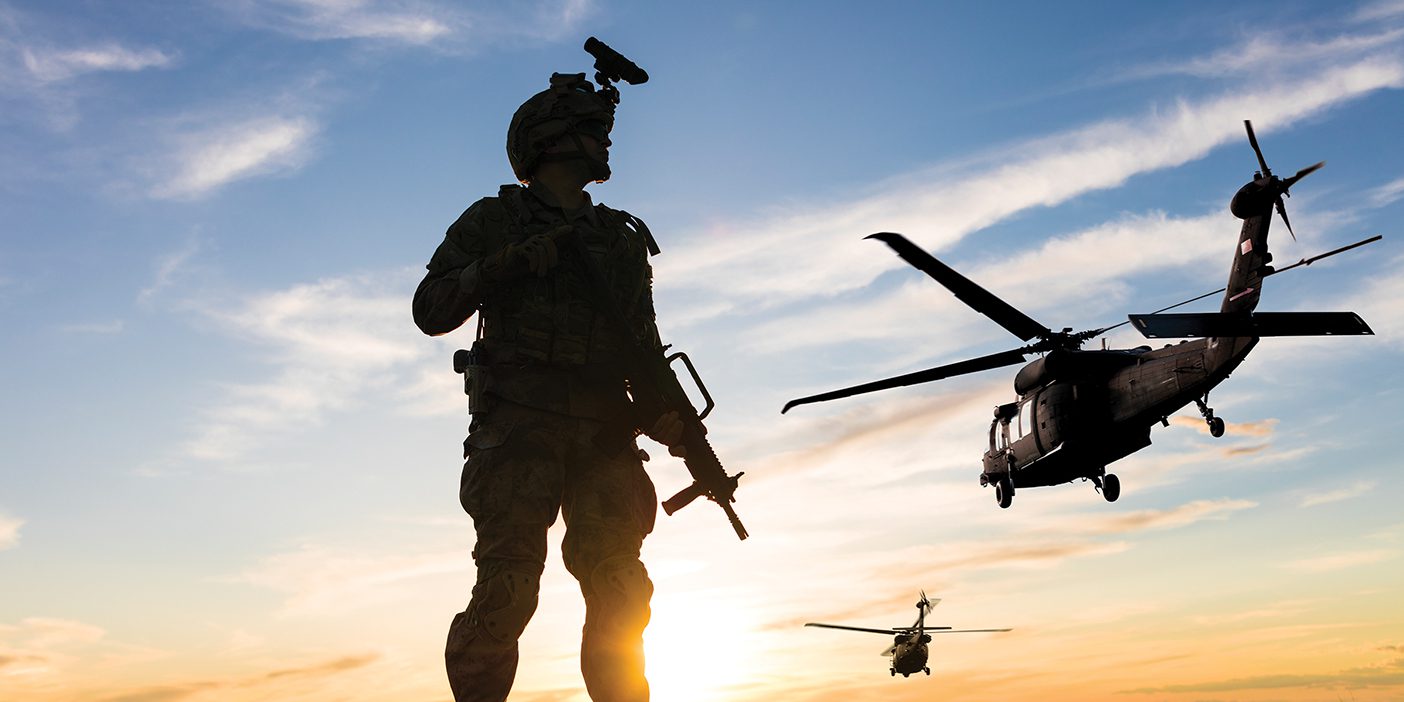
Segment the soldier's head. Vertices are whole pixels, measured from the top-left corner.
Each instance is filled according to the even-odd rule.
[[[507,150],[509,162],[517,179],[528,184],[540,166],[547,163],[563,162],[582,167],[590,180],[602,182],[610,177],[608,159],[609,133],[613,126],[615,105],[581,74],[554,74],[551,78],[549,88],[533,96],[521,105],[513,116],[508,129]]]

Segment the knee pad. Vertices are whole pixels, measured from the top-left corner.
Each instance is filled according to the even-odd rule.
[[[607,626],[623,626],[641,631],[647,624],[650,617],[649,603],[654,589],[646,569],[636,557],[619,556],[606,559],[596,566],[589,577],[587,603],[592,610],[596,610],[601,617],[588,617],[598,623]]]
[[[500,643],[513,643],[520,637],[537,606],[539,586],[539,576],[532,573],[503,568],[480,582],[474,593],[474,627],[488,637]]]

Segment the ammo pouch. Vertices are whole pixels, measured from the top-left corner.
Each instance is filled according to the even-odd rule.
[[[474,342],[470,349],[466,350],[461,349],[456,351],[453,357],[454,371],[464,375],[464,391],[468,398],[468,410],[471,416],[488,411],[487,390],[489,372],[482,340],[481,339]]]

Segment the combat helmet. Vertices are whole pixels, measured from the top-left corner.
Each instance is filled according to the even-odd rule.
[[[595,179],[602,182],[610,177],[610,171],[607,162],[585,156],[578,140],[581,133],[603,141],[613,126],[616,101],[610,99],[603,91],[597,92],[594,85],[587,80],[584,73],[566,74],[552,73],[550,87],[526,100],[514,114],[509,125],[506,145],[509,162],[517,179],[525,184],[538,165],[548,158],[563,160],[577,158],[585,159]],[[547,155],[543,152],[564,135],[572,135],[577,141],[577,152]]]

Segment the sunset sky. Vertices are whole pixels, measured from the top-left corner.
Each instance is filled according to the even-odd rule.
[[[716,507],[700,502],[658,523],[643,552],[657,589],[647,642],[654,699],[660,702],[1070,700],[1172,702],[1404,700],[1404,489],[1399,480],[1404,378],[1404,2],[846,3],[370,0],[0,1],[0,701],[38,702],[448,702],[441,645],[473,582],[471,522],[456,503],[466,405],[450,355],[471,342],[471,326],[440,338],[423,337],[410,320],[410,297],[446,227],[471,203],[512,179],[503,148],[509,115],[554,72],[593,72],[582,41],[594,34],[648,69],[650,83],[622,88],[608,183],[589,188],[595,199],[646,219],[664,251],[653,261],[661,335],[693,358],[719,405],[707,426],[726,467],[745,471],[735,505],[752,538],[739,542]],[[1375,337],[1267,339],[1210,399],[1228,434],[1214,440],[1192,406],[1152,432],[1153,446],[1115,464],[1123,497],[1109,505],[1087,483],[1023,490],[1007,511],[977,481],[993,406],[1014,400],[1012,368],[778,413],[788,399],[1011,348],[1020,342],[864,235],[896,230],[1050,328],[1096,329],[1223,286],[1240,226],[1227,202],[1257,167],[1242,121],[1252,119],[1269,166],[1282,175],[1325,159],[1287,203],[1297,241],[1275,220],[1271,241],[1279,266],[1380,233],[1383,242],[1267,281],[1260,310],[1356,310]],[[586,702],[576,660],[583,610],[577,585],[560,564],[558,524],[512,701]],[[885,628],[910,624],[919,589],[943,599],[930,621],[959,628],[1013,627],[1011,633],[941,636],[932,644],[931,677],[889,677],[882,636],[802,627],[809,620]],[[687,484],[684,466],[651,443],[650,473],[664,496]],[[1124,325],[1104,340],[1113,349],[1149,343]],[[1215,311],[1217,296],[1185,309]]]

